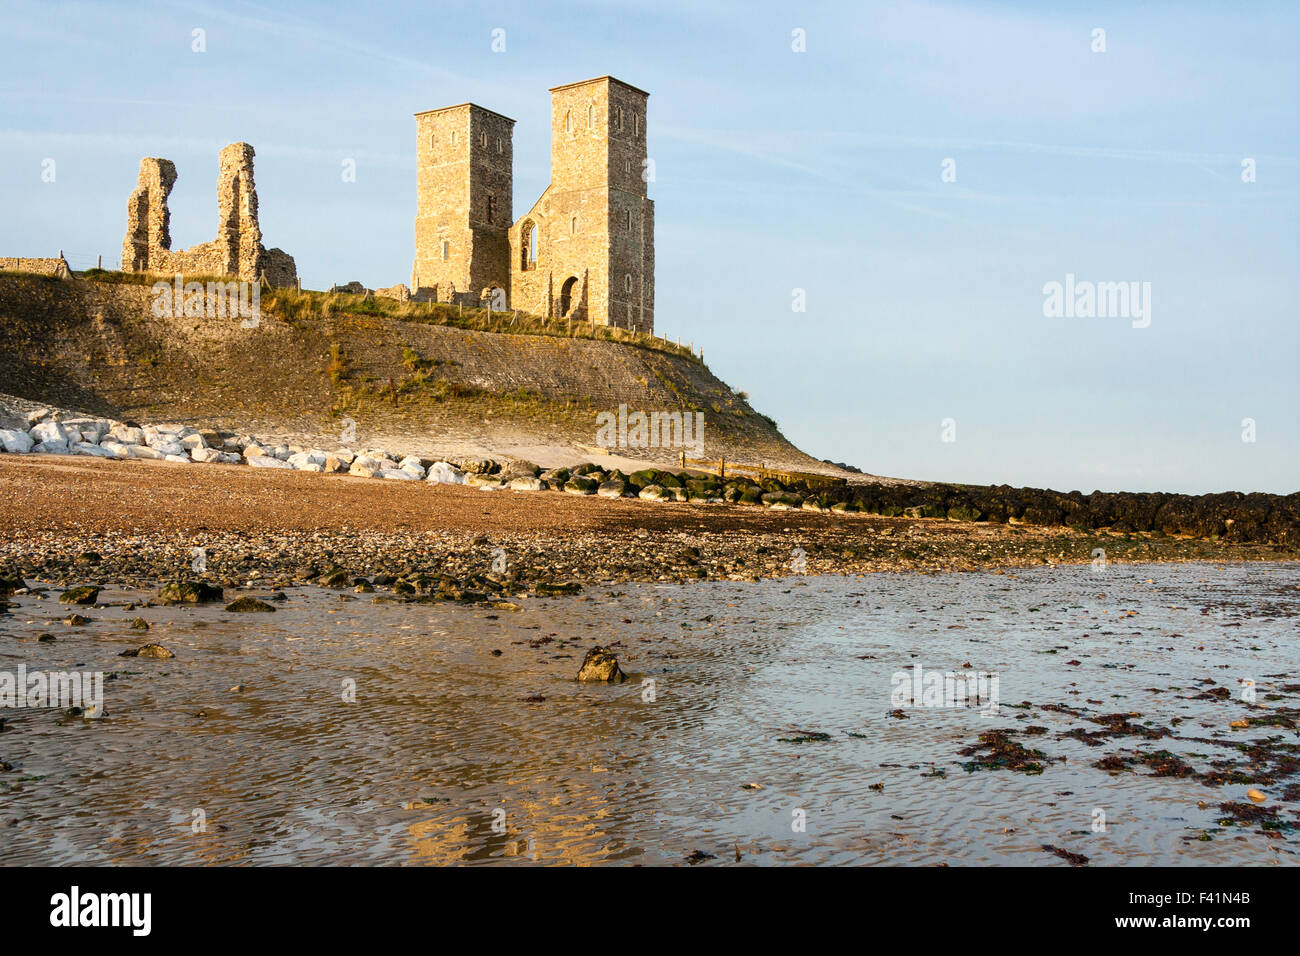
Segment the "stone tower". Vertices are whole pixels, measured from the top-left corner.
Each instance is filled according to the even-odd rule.
[[[499,290],[496,307],[505,308],[510,288],[509,232],[512,221],[512,141],[514,120],[471,103],[417,113],[417,210],[415,228],[415,255],[411,287],[414,298],[481,306],[484,293]]]
[[[653,202],[647,196],[646,108],[648,93],[608,76],[552,88],[551,184],[528,213],[516,222],[510,233],[511,305],[534,313],[653,332],[654,290]]]

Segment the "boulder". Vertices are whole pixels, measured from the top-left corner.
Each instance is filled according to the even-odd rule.
[[[37,454],[45,454],[66,455],[70,453],[68,443],[63,441],[53,441],[49,442],[40,442],[33,447],[32,453]]]
[[[138,427],[130,426],[121,423],[117,423],[112,426],[108,433],[110,437],[126,445],[146,445],[144,430]]]
[[[131,457],[130,450],[132,446],[113,439],[107,439],[102,442],[99,447],[103,450],[109,452],[112,458],[121,459],[126,459]]]
[[[658,501],[663,500],[672,500],[672,495],[668,490],[657,484],[652,484],[643,488],[639,493],[639,497],[646,500]]]
[[[276,608],[265,602],[250,596],[245,596],[237,599],[225,607],[225,611],[238,613],[259,612],[275,612]]]
[[[463,484],[467,481],[464,473],[446,461],[439,461],[432,464],[427,471],[426,480],[433,483]]]
[[[617,659],[613,653],[602,647],[597,646],[588,651],[581,666],[577,679],[583,682],[594,682],[621,683],[627,680],[626,675],[621,671]]]
[[[293,466],[286,461],[267,455],[259,455],[246,460],[250,466],[265,468],[293,470]]]
[[[803,504],[803,499],[797,495],[785,492],[770,492],[762,494],[761,499],[763,506],[776,510],[796,510],[801,508]]]
[[[25,454],[30,452],[35,444],[26,432],[15,429],[0,429],[0,443],[6,453]]]
[[[424,465],[419,458],[411,456],[405,456],[398,464],[399,469],[411,472],[417,478],[424,478],[426,473]]]
[[[539,477],[531,476],[519,476],[509,480],[509,489],[516,491],[536,491],[545,489],[546,485]]]
[[[196,449],[208,448],[208,444],[202,435],[198,433],[182,436],[179,443],[188,451],[192,453]]]
[[[507,484],[504,478],[495,475],[477,474],[473,474],[468,476],[466,483],[471,487],[475,487],[481,490],[498,490],[506,487]]]
[[[85,585],[71,588],[63,592],[59,598],[60,603],[79,605],[93,605],[97,601],[100,590],[99,586]]]
[[[189,603],[189,604],[214,602],[222,600],[223,594],[222,588],[201,581],[191,580],[168,583],[159,594],[159,600],[167,604]]]
[[[380,474],[383,478],[392,480],[415,481],[421,480],[419,476],[407,470],[399,468],[387,468],[382,470]]]
[[[162,660],[175,658],[175,654],[160,644],[152,643],[143,645],[138,648],[131,649],[121,652],[120,656]]]
[[[186,454],[180,453],[178,454],[168,454],[165,456],[165,460],[170,462],[187,464],[191,463],[191,458]]]
[[[204,446],[191,449],[190,454],[193,461],[203,463],[218,462],[222,457],[223,453],[214,448]]]
[[[563,485],[563,491],[570,494],[581,495],[590,495],[595,493],[599,486],[599,482],[589,477],[583,475],[575,474]]]
[[[110,458],[114,457],[113,452],[97,444],[86,441],[80,441],[72,444],[69,448],[70,453],[74,454]]]
[[[608,480],[599,484],[596,492],[598,496],[609,498],[620,498],[625,494],[627,486],[625,481],[621,480]]]
[[[31,428],[30,437],[36,445],[62,443],[66,449],[69,440],[68,431],[59,423],[51,421],[44,421]],[[79,431],[76,438],[80,438]]]

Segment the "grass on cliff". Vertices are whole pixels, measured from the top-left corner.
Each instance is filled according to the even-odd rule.
[[[472,331],[604,340],[650,349],[701,363],[701,359],[688,348],[649,334],[618,328],[547,318],[516,310],[500,312],[441,303],[409,301],[403,302],[381,296],[366,297],[347,293],[330,293],[284,289],[267,289],[262,296],[262,304],[279,318],[291,324],[310,324],[314,319],[341,316],[366,316],[450,327]]]

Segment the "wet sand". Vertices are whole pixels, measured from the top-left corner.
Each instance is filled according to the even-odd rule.
[[[1262,564],[1044,568],[1007,574],[881,575],[587,588],[580,598],[523,599],[514,613],[475,606],[373,603],[374,596],[306,587],[290,589],[274,614],[233,614],[220,607],[121,606],[154,593],[106,590],[82,627],[68,627],[55,593],[19,595],[0,621],[0,667],[104,669],[107,717],[94,721],[43,709],[8,710],[0,741],[0,807],[8,863],[550,863],[782,864],[805,863],[1071,865],[1057,850],[1097,865],[1293,865],[1300,860],[1300,772],[1295,725],[1300,705],[1300,566]],[[918,664],[929,670],[998,672],[1001,704],[995,717],[973,708],[897,708],[890,676]],[[585,650],[596,643],[613,646],[631,679],[622,685],[582,685],[573,680]],[[999,731],[1037,756],[1019,769],[984,760],[980,736]],[[148,640],[176,653],[169,661],[119,657]],[[1244,679],[1256,681],[1256,703],[1240,699]],[[355,681],[355,703],[343,701],[346,680]],[[146,633],[127,626],[137,616],[153,625]],[[1168,772],[1172,754],[1189,772]]]

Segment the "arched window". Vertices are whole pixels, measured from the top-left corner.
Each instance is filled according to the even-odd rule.
[[[616,129],[622,131],[624,127],[624,117],[623,108],[620,106],[616,108],[615,114],[616,120]]]
[[[571,219],[571,235],[576,235],[577,223],[577,218],[576,216]]]
[[[529,220],[522,225],[520,234],[521,254],[521,261],[520,266],[522,271],[535,270],[538,254],[538,230],[536,225],[533,221]]]
[[[452,146],[455,146],[457,142],[457,131],[453,130],[450,135],[450,141]]]
[[[436,133],[432,133],[430,137],[430,149],[435,148],[437,144],[437,137]]]
[[[624,284],[625,288],[625,292],[630,293],[632,290],[632,278],[631,274],[625,274],[625,280]]]
[[[587,112],[587,124],[589,128],[594,127],[594,105],[589,104]]]
[[[487,220],[490,224],[495,217],[495,199],[492,194],[488,194],[486,198],[486,206]]]
[[[479,139],[481,147],[486,148],[488,144],[488,135],[486,131],[481,131]]]
[[[634,112],[634,137],[639,136],[640,132],[639,114]]]
[[[445,240],[442,243],[442,257],[443,261],[449,261],[450,255],[450,242]]]
[[[503,153],[503,140],[499,136],[496,140],[496,151],[499,155]]]
[[[628,231],[631,231],[633,224],[633,216],[632,212],[629,208],[626,212],[626,227]]]
[[[573,133],[572,111],[566,111],[565,118],[565,126],[566,132]]]

